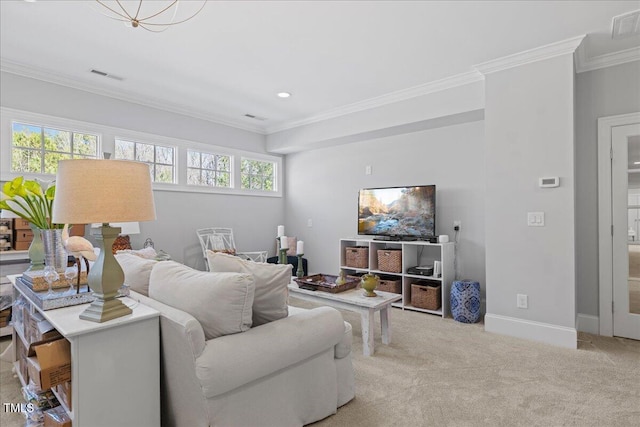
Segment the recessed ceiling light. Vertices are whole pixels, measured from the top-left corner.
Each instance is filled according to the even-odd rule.
[[[287,92],[279,92],[277,95],[278,97],[283,98],[289,98],[291,95],[291,93]]]

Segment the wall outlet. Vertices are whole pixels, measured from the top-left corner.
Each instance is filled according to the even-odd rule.
[[[307,221],[307,225],[308,227],[312,227],[313,226],[313,222],[312,219],[308,219]]]
[[[372,167],[371,165],[367,165],[365,168],[365,174],[368,175],[372,175]]]
[[[517,294],[517,308],[521,308],[526,309],[528,308],[528,296],[525,294]]]
[[[460,220],[456,220],[453,222],[454,230],[456,231],[460,230],[461,226],[461,222]]]

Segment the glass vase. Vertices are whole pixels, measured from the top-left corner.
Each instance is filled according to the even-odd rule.
[[[62,233],[62,229],[40,229],[44,248],[45,266],[51,266],[59,273],[63,274],[67,266],[67,262],[68,256],[63,244]]]

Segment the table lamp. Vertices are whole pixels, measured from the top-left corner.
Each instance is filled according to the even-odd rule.
[[[121,227],[120,235],[114,240],[112,251],[115,255],[119,250],[131,250],[132,248],[129,235],[136,234],[140,234],[139,222],[111,222],[109,225],[112,227]],[[95,223],[97,224],[92,224],[92,228],[98,228],[102,225],[99,223]]]
[[[53,222],[60,224],[67,223],[101,223],[101,227],[90,230],[100,249],[100,253],[88,276],[89,287],[94,291],[95,301],[79,315],[81,319],[97,322],[103,322],[129,314],[133,311],[117,298],[118,290],[124,282],[124,274],[111,249],[114,241],[121,231],[120,227],[110,227],[109,222],[128,222],[147,221],[156,219],[149,167],[146,163],[122,160],[87,159],[59,160],[56,181],[56,192],[53,204]]]

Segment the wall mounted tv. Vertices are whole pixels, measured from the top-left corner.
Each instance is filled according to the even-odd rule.
[[[422,186],[375,188],[361,189],[359,193],[358,216],[358,234],[386,237],[392,239],[427,239],[436,236],[435,224],[436,218],[436,185],[423,185]]]

